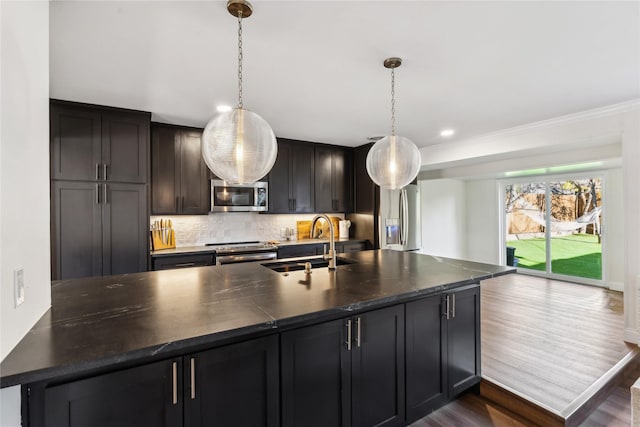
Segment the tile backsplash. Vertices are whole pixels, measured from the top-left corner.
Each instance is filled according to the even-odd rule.
[[[207,215],[151,216],[151,223],[162,218],[171,220],[175,231],[176,245],[178,247],[203,245],[207,243],[217,243],[250,241],[285,240],[285,231],[288,227],[294,230],[293,240],[298,239],[296,228],[296,221],[312,220],[315,214],[273,214],[239,213],[233,213],[215,213]],[[344,214],[330,214],[334,216],[344,218]]]

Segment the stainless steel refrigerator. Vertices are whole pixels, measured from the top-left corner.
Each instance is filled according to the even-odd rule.
[[[420,193],[418,185],[410,184],[405,187],[401,190],[390,190],[380,189],[379,220],[379,247],[382,249],[389,249],[403,251],[412,251],[421,249],[421,232]]]

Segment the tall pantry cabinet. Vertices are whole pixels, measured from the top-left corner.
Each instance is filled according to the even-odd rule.
[[[91,276],[129,273],[147,270],[148,230],[148,174],[150,113],[52,100],[50,106],[51,241],[52,280]]]

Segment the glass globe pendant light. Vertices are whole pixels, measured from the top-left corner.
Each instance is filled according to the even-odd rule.
[[[251,4],[245,0],[228,0],[227,7],[228,12],[238,18],[238,107],[227,112],[220,113],[208,122],[202,135],[202,155],[205,162],[214,175],[230,184],[250,184],[255,182],[266,175],[274,165],[277,155],[277,142],[273,131],[266,121],[259,115],[243,108],[242,87],[242,19],[250,16],[253,11]]]
[[[395,68],[399,67],[402,62],[401,58],[392,57],[384,60],[384,66],[391,69],[391,135],[378,140],[371,148],[366,159],[367,172],[373,181],[382,188],[395,190],[403,188],[416,178],[421,165],[421,157],[420,152],[414,143],[407,138],[395,134]]]

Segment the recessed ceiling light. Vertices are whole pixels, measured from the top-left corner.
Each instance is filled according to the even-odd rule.
[[[231,111],[232,109],[232,107],[228,105],[218,105],[216,108],[218,112],[222,113]]]
[[[442,136],[445,137],[449,137],[455,134],[455,130],[451,129],[445,129],[440,132],[441,137]]]

